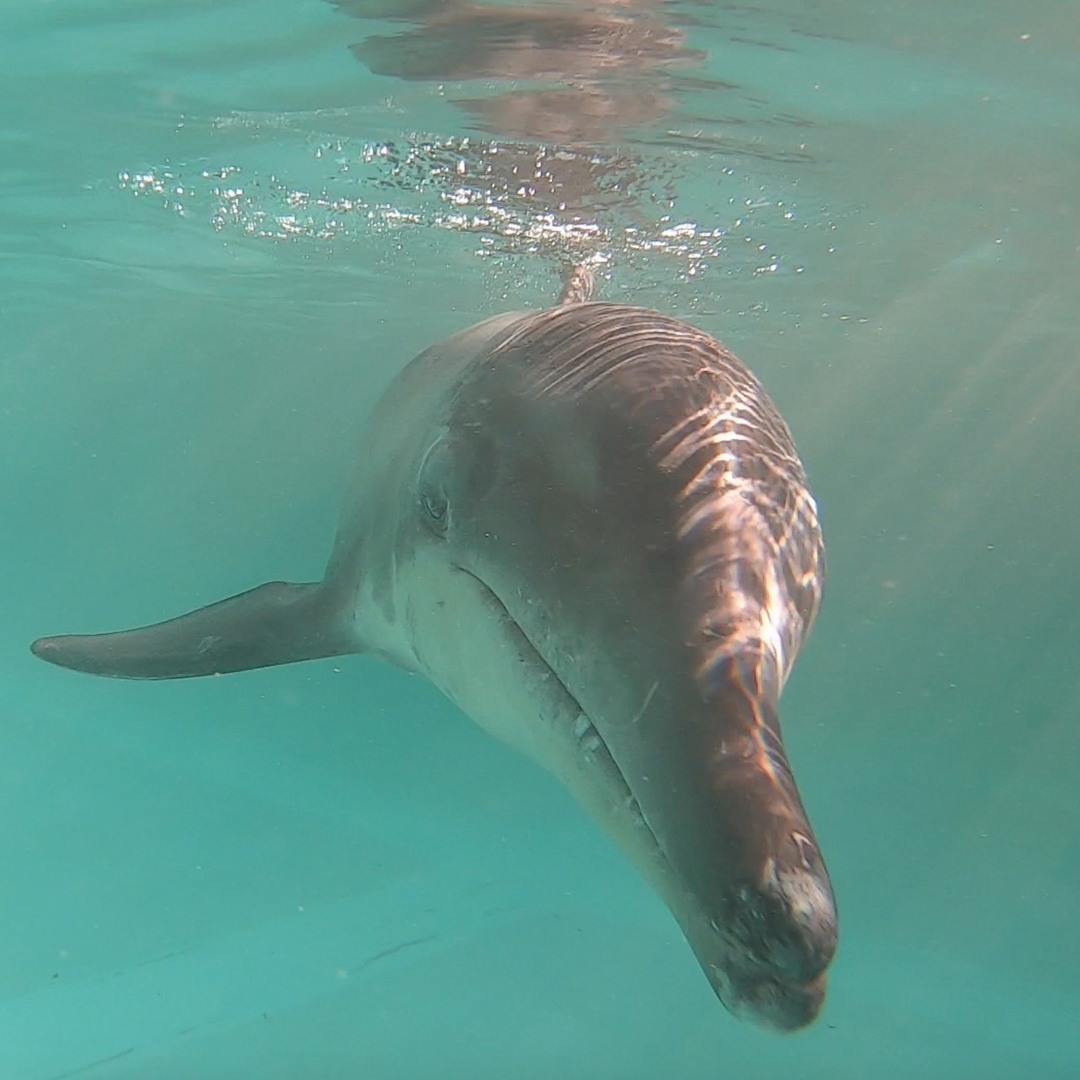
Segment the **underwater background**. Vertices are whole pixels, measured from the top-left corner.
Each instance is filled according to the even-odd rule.
[[[11,0],[0,7],[0,487],[0,1080],[360,1077],[471,1080],[1080,1076],[1080,225],[1080,6],[1071,0],[864,4],[851,0],[533,5],[343,0]],[[40,634],[111,629],[154,621],[270,580],[320,577],[362,426],[386,383],[424,346],[493,312],[552,304],[567,259],[594,259],[602,297],[678,314],[723,340],[759,374],[793,429],[822,511],[831,573],[821,616],[782,701],[786,744],[837,890],[842,933],[824,1014],[808,1032],[783,1038],[736,1022],[717,1003],[670,914],[553,779],[486,737],[424,681],[365,656],[191,682],[137,683],[89,679],[36,662],[27,645]]]

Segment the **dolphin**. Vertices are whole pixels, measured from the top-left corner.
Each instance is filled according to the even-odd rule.
[[[735,1015],[781,1031],[809,1025],[824,1003],[826,969],[838,944],[832,885],[783,748],[778,718],[779,695],[820,605],[825,553],[815,504],[788,428],[757,379],[734,355],[703,331],[650,309],[592,301],[589,275],[573,274],[557,307],[496,315],[433,345],[409,363],[388,388],[369,425],[324,578],[314,583],[272,582],[165,622],[123,632],[41,638],[31,646],[38,658],[83,672],[138,680],[202,676],[354,653],[373,653],[430,680],[480,726],[552,772],[607,832],[671,909],[720,1001]]]

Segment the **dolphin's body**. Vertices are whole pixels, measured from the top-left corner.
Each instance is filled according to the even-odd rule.
[[[798,1029],[818,1015],[838,930],[830,882],[783,750],[777,716],[779,694],[819,606],[824,554],[816,511],[788,429],[755,377],[706,333],[650,310],[610,304],[565,303],[546,311],[497,315],[433,346],[405,367],[375,411],[325,578],[310,584],[271,583],[164,623],[120,633],[44,638],[32,645],[38,657],[76,670],[127,678],[172,678],[220,673],[349,653],[374,652],[431,680],[481,726],[553,772],[607,831],[671,908],[720,999],[733,1013],[777,1029]],[[570,286],[565,300],[588,293]]]

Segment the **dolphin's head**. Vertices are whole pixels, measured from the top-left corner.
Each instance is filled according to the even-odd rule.
[[[837,944],[836,915],[829,879],[785,756],[777,718],[779,691],[817,610],[824,559],[814,508],[787,429],[753,376],[708,336],[655,313],[609,305],[582,305],[529,316],[464,372],[418,456],[396,558],[399,574],[425,576],[422,590],[399,586],[400,619],[409,626],[419,667],[478,719],[552,769],[609,831],[671,907],[720,999],[735,1014],[777,1029],[795,1030],[813,1021],[823,1003],[825,972]],[[443,583],[431,588],[436,565]]]

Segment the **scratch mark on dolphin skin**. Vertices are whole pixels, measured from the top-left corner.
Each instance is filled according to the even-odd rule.
[[[64,1080],[67,1078],[86,1073],[91,1070],[103,1065],[119,1060],[129,1055],[135,1051],[136,1047],[132,1046],[123,1051],[76,1068],[72,1070],[59,1074],[55,1074],[50,1080]]]
[[[659,686],[659,680],[653,682],[645,696],[641,706],[631,719],[631,724],[638,723],[646,711]]]
[[[185,954],[191,950],[176,950],[171,952],[147,959],[135,965],[137,968],[141,968],[166,961],[167,960]]]
[[[416,939],[412,939],[387,948],[378,952],[363,960],[355,970],[357,972],[362,971],[373,964],[405,950],[434,939],[436,935],[427,935]]]

